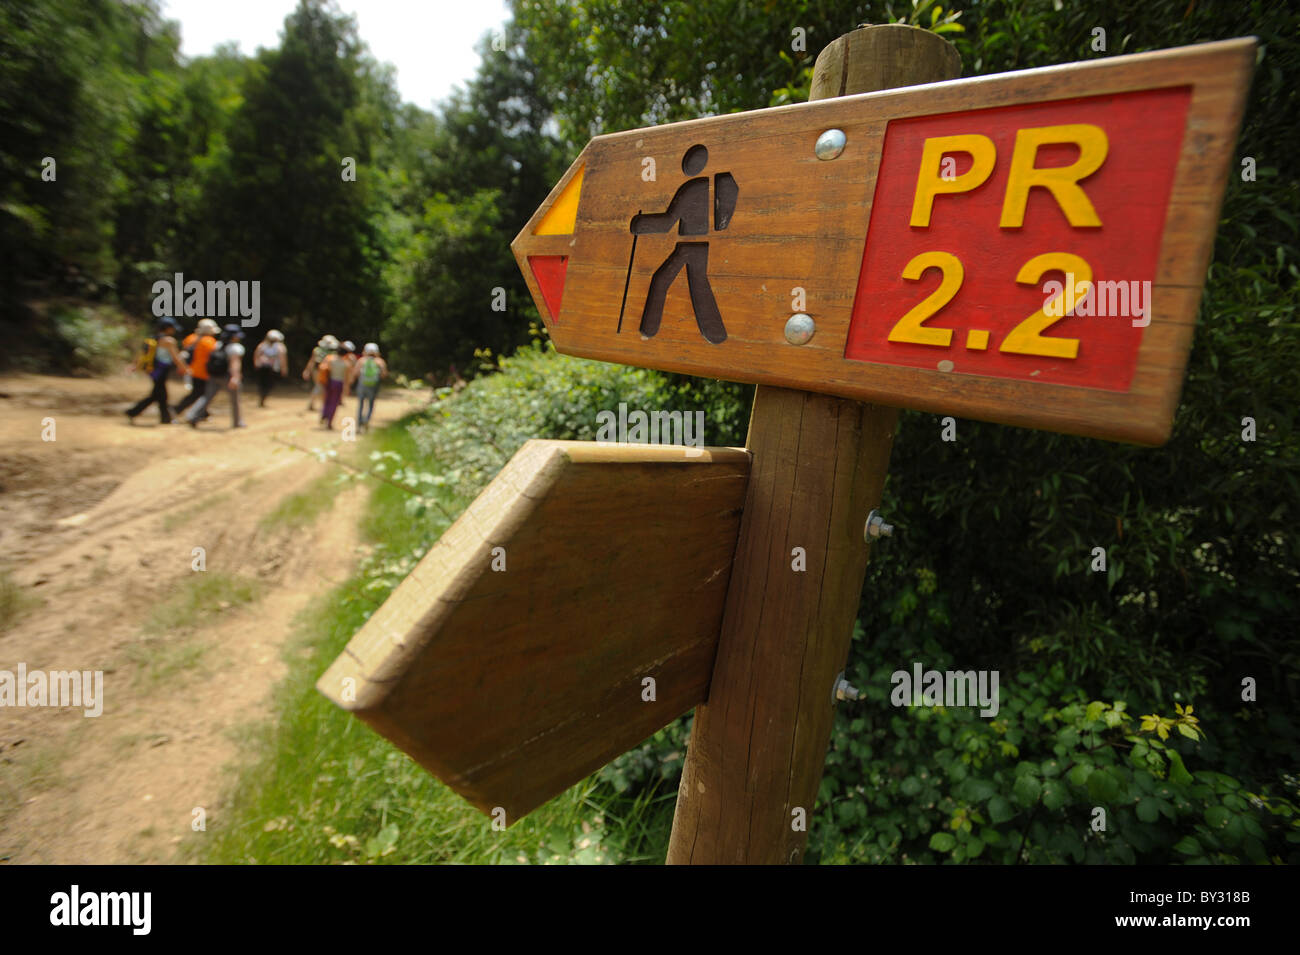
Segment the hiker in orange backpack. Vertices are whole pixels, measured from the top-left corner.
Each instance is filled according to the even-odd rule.
[[[307,409],[308,412],[313,411],[316,395],[324,393],[324,385],[320,373],[320,366],[338,347],[338,340],[331,335],[327,334],[320,339],[302,373],[303,380],[312,382]]]
[[[146,339],[145,349],[137,365],[151,378],[153,384],[150,394],[125,411],[130,423],[152,403],[158,402],[161,425],[171,424],[171,411],[167,401],[166,379],[174,368],[181,374],[188,374],[188,368],[178,348],[174,333],[180,331],[180,324],[172,317],[163,317],[157,323],[157,338]]]
[[[208,381],[207,363],[208,357],[218,344],[217,339],[221,332],[220,326],[210,318],[201,318],[197,324],[194,332],[187,336],[182,345],[183,353],[188,352],[186,359],[190,371],[191,383],[190,392],[173,408],[173,414],[179,417],[204,395]]]
[[[242,380],[242,360],[245,350],[240,341],[244,337],[240,324],[229,323],[223,327],[217,347],[212,350],[207,359],[208,382],[204,394],[184,418],[195,429],[200,422],[209,416],[208,408],[216,396],[224,391],[228,393],[231,406],[233,428],[247,427],[240,412],[239,391]]]
[[[358,359],[357,347],[351,340],[341,342],[345,351],[344,357],[348,364],[348,374],[345,380],[344,394],[355,394],[355,389],[352,377],[352,369],[356,366]]]

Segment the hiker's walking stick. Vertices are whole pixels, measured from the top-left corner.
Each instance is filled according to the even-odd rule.
[[[624,314],[630,280],[630,273],[634,260],[637,241],[639,237],[639,233],[633,233],[634,236],[625,281],[625,285],[618,323],[616,330],[616,334],[621,333],[621,326]],[[641,210],[638,210],[637,216],[641,216]]]

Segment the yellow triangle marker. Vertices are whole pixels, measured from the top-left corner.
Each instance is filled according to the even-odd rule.
[[[559,235],[572,234],[575,228],[578,205],[585,167],[580,168],[544,216],[533,234],[538,235]]]

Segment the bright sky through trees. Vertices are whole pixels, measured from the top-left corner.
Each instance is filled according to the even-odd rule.
[[[393,65],[397,71],[396,80],[402,99],[428,109],[434,101],[444,99],[455,85],[463,85],[474,75],[480,60],[475,47],[484,33],[499,29],[508,17],[505,0],[339,0],[339,9],[357,19],[359,34],[377,60]],[[252,56],[258,47],[277,47],[285,18],[297,4],[295,0],[163,0],[163,16],[181,23],[182,53],[190,57],[210,54],[219,44],[235,41],[244,55]]]

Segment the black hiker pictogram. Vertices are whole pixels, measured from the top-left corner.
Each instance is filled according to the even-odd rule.
[[[680,241],[652,276],[640,323],[640,334],[646,338],[654,337],[659,328],[668,290],[681,270],[685,267],[692,306],[700,332],[709,343],[716,344],[726,340],[727,334],[707,275],[709,241]],[[709,232],[709,177],[701,176],[690,179],[679,187],[665,212],[634,215],[629,226],[633,236],[633,257],[635,252],[636,237],[642,234],[667,233],[677,223],[679,236],[707,236]],[[724,172],[714,175],[714,231],[726,230],[734,212],[738,195],[738,187],[731,173]],[[682,159],[683,173],[693,177],[705,168],[709,153],[704,145],[694,145],[687,150]]]

